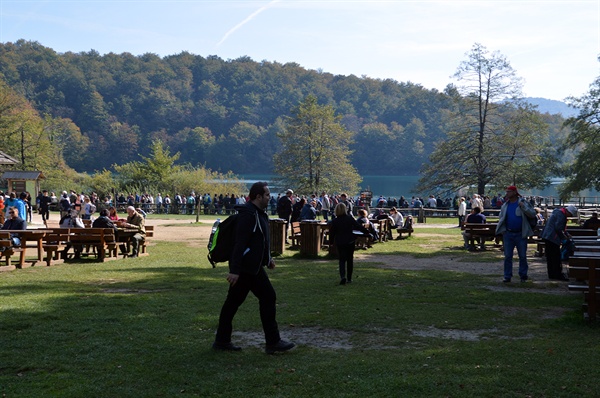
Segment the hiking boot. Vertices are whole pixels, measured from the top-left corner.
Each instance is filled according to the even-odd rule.
[[[511,282],[511,278],[504,278],[502,282],[505,283],[509,283]]]
[[[272,345],[267,344],[266,347],[265,352],[268,354],[273,354],[277,352],[284,352],[290,350],[295,347],[294,343],[283,340],[279,340],[276,344],[270,344]]]

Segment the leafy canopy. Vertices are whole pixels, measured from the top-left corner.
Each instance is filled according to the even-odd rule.
[[[466,187],[474,186],[478,194],[483,194],[490,185],[498,187],[515,184],[524,188],[543,187],[548,183],[549,168],[543,166],[552,158],[548,138],[548,126],[532,106],[520,101],[521,81],[505,57],[497,52],[491,53],[481,44],[476,43],[467,55],[467,60],[462,62],[454,76],[461,85],[457,87],[449,86],[446,93],[454,99],[454,107],[445,113],[446,140],[438,142],[430,157],[430,163],[425,166],[417,189],[423,192],[440,191],[455,192]]]
[[[309,95],[296,107],[292,111],[292,116],[287,118],[284,132],[278,134],[283,148],[274,158],[275,170],[282,178],[282,185],[290,186],[301,192],[308,193],[320,193],[321,191],[338,192],[346,190],[355,193],[361,180],[354,167],[350,164],[349,157],[352,153],[349,147],[352,141],[350,132],[341,125],[331,106],[322,106],[318,104],[315,96]]]

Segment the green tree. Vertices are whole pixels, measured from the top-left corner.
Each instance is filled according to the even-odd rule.
[[[502,186],[507,183],[518,184],[523,188],[543,187],[548,182],[547,177],[550,171],[541,164],[541,156],[549,154],[548,127],[532,107],[519,101],[521,82],[505,57],[497,52],[491,54],[480,44],[475,44],[468,54],[468,59],[462,62],[454,76],[462,85],[456,88],[449,87],[447,93],[453,97],[456,105],[447,114],[447,138],[437,144],[430,157],[430,163],[425,166],[417,189],[423,192],[442,189],[453,192],[464,187],[475,186],[478,194],[484,194],[486,185]]]
[[[295,187],[298,191],[307,193],[318,192],[325,190],[332,192],[346,190],[355,193],[361,180],[356,170],[349,162],[351,138],[351,133],[340,124],[331,106],[320,106],[315,96],[309,95],[296,107],[292,111],[292,116],[287,119],[285,131],[278,136],[282,142],[283,150],[276,154],[274,160],[276,173],[280,175],[285,185]]]
[[[582,190],[590,188],[600,190],[600,145],[600,75],[592,83],[588,92],[580,97],[572,97],[568,99],[570,106],[579,109],[579,115],[566,119],[565,126],[571,128],[571,132],[566,139],[564,148],[575,151],[574,159],[565,166],[562,174],[567,178],[558,190],[562,199],[567,199]]]
[[[141,191],[164,191],[171,188],[171,179],[173,174],[181,170],[181,166],[174,165],[179,158],[179,153],[171,156],[169,150],[164,147],[162,141],[156,139],[151,146],[151,155],[148,157],[142,157],[143,161],[135,161],[121,165],[113,165],[113,167],[118,174],[120,183],[120,188],[131,187]]]

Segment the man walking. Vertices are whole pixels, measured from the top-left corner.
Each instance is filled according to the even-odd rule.
[[[528,278],[528,266],[526,254],[528,237],[533,235],[533,231],[527,218],[536,218],[536,213],[533,207],[526,201],[521,199],[516,186],[510,186],[506,188],[506,199],[501,208],[499,216],[499,221],[496,230],[496,235],[503,234],[504,257],[504,283],[510,283],[513,275],[513,254],[516,246],[519,259],[519,274],[521,282],[526,282]]]
[[[270,197],[270,191],[266,182],[256,182],[250,189],[249,200],[245,205],[235,206],[238,213],[237,224],[235,228],[235,242],[229,264],[229,273],[226,278],[230,285],[226,300],[222,307],[219,319],[219,323],[213,348],[217,350],[240,351],[241,347],[234,345],[231,341],[233,319],[238,309],[245,300],[250,291],[259,299],[260,316],[266,341],[266,354],[291,350],[296,345],[281,339],[276,319],[276,295],[264,267],[274,268],[275,264],[270,255],[270,248],[268,216],[265,211],[268,205]]]

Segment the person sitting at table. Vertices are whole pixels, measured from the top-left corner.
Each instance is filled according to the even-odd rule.
[[[5,220],[5,222],[2,226],[2,230],[27,230],[27,225],[26,221],[19,216],[18,208],[14,207],[10,207],[8,210],[8,214],[9,218]],[[11,234],[12,246],[15,247],[20,247],[21,243],[19,236],[15,234]]]
[[[585,229],[593,229],[597,230],[600,226],[600,219],[598,218],[598,214],[597,212],[593,212],[590,218],[588,219],[584,222],[582,227]]]
[[[375,210],[379,212],[375,216],[375,212],[373,218],[379,221],[380,220],[385,220],[385,219],[389,220],[390,226],[394,225],[395,221],[391,216],[390,214],[386,214],[385,209],[381,208]],[[393,239],[391,229],[390,227],[387,232],[387,239]]]
[[[118,231],[117,228],[113,223],[109,217],[109,210],[107,209],[102,209],[100,212],[100,216],[96,219],[93,221],[92,226],[94,228],[110,228],[114,230],[116,235]]]
[[[117,221],[119,218],[116,208],[114,206],[110,206],[108,210],[109,214],[108,217],[111,221]]]
[[[2,230],[27,230],[27,224],[25,220],[20,217],[19,212],[17,207],[9,207],[8,211],[7,213],[9,217],[5,220],[5,222],[2,226]]]
[[[379,237],[378,233],[373,224],[368,218],[366,209],[359,209],[358,212],[358,216],[359,216],[356,220],[361,224],[368,230],[370,235],[371,235],[370,242],[371,243],[377,242],[379,238]]]
[[[481,212],[481,207],[474,207],[470,215],[466,219],[466,223],[473,223],[482,224],[486,223],[486,217]],[[463,232],[464,244],[465,249],[470,250],[470,251],[475,250],[474,246],[470,245],[471,234],[467,233],[468,232]],[[479,240],[482,252],[485,249],[485,240],[480,237]]]
[[[397,210],[395,206],[390,209],[390,217],[392,218],[393,222],[393,223],[392,227],[398,229],[398,228],[402,228],[403,226],[404,219],[402,213]],[[398,235],[401,236],[401,234]]]
[[[304,205],[301,210],[300,217],[300,221],[313,220],[317,219],[316,218],[316,214],[317,214],[315,207],[314,207],[316,203],[313,199]]]
[[[137,257],[139,249],[140,244],[145,240],[145,220],[142,215],[137,212],[133,206],[128,206],[127,209],[128,216],[125,223],[121,223],[121,227],[131,229],[137,229],[138,231],[131,238],[131,257]],[[126,252],[125,245],[120,245],[121,251],[125,253]]]

